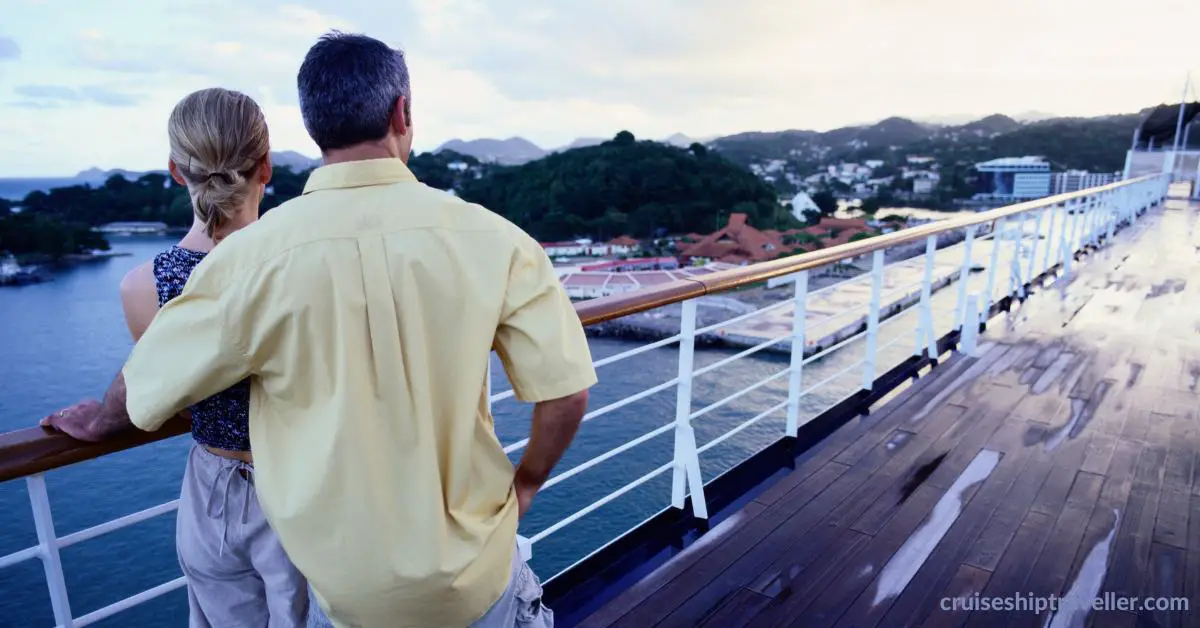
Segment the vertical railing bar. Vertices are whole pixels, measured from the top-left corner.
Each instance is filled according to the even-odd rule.
[[[1028,265],[1028,269],[1025,276],[1031,281],[1038,275],[1036,265],[1037,259],[1038,247],[1042,234],[1041,232],[1043,216],[1046,210],[1036,211],[1034,219],[1034,233],[1030,250],[1030,257]]]
[[[1024,243],[1027,214],[1021,216],[1019,226],[1017,229],[1017,236],[1013,237],[1014,248],[1010,262],[1009,294],[1015,298],[1024,299],[1024,283],[1020,261]]]
[[[881,298],[885,258],[884,249],[878,249],[873,252],[871,294],[868,315],[862,390],[872,390],[875,378],[877,351],[877,343],[881,303]]]
[[[1060,237],[1059,248],[1059,253],[1063,269],[1064,277],[1070,276],[1071,264],[1073,258],[1070,242],[1071,236],[1075,228],[1075,221],[1077,220],[1081,205],[1078,201],[1070,201],[1065,209],[1063,229]]]
[[[926,238],[925,263],[920,299],[917,338],[915,355],[919,355],[925,352],[928,360],[936,360],[938,356],[932,318],[931,296],[934,267],[937,250],[937,235],[931,235]]]
[[[967,293],[967,282],[970,269],[973,263],[972,251],[976,225],[971,225],[966,228],[966,237],[964,243],[963,262],[960,272],[959,281],[960,283],[955,313],[955,329],[961,329],[964,321],[965,309]]]
[[[989,312],[994,301],[995,285],[1000,250],[1003,240],[999,237],[1002,235],[1007,224],[1007,219],[1002,217],[996,221],[994,229],[995,237],[992,238],[992,251],[989,263],[988,275],[986,283],[983,312]]]
[[[54,616],[57,626],[64,628],[72,628],[73,623],[57,539],[55,532],[50,504],[44,476],[40,473],[26,477],[28,491],[32,508],[35,525]]]
[[[802,271],[795,276],[791,348],[790,357],[790,369],[788,387],[788,401],[785,430],[786,436],[795,437],[797,433],[802,381],[802,373],[806,340],[806,320],[808,288],[808,271]]]
[[[1042,272],[1046,271],[1051,268],[1053,259],[1054,242],[1054,231],[1057,220],[1058,210],[1062,205],[1056,204],[1048,208],[1049,218],[1049,222],[1047,227],[1046,242]]]
[[[979,331],[979,322],[981,315],[979,311],[978,299],[976,294],[968,295],[966,311],[967,319],[973,323],[964,325],[961,335],[961,340],[959,348],[960,352],[965,355],[973,355],[976,350]]]
[[[697,304],[695,298],[682,302],[681,325],[679,352],[679,378],[677,389],[672,494],[672,506],[682,510],[687,493],[691,495],[694,517],[702,519],[707,519],[707,509],[700,469],[694,430],[690,423],[694,366],[695,331],[697,326]]]

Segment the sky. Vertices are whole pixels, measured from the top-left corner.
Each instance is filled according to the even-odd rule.
[[[450,138],[523,137],[549,149],[582,137],[608,137],[625,128],[639,137],[660,138],[679,132],[698,138],[752,130],[827,129],[898,115],[917,118],[1034,111],[1085,116],[1130,112],[1179,98],[1188,70],[1200,87],[1200,3],[1193,0],[989,0],[421,0],[0,0],[0,177],[61,176],[92,168],[162,169],[166,159],[166,120],[174,103],[191,91],[216,85],[249,93],[265,109],[274,148],[317,156],[299,115],[294,75],[309,45],[330,29],[369,34],[406,51],[412,77],[415,149],[431,150]]]

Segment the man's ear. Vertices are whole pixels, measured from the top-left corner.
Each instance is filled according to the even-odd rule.
[[[406,135],[412,125],[411,120],[410,104],[407,98],[402,96],[398,97],[394,107],[392,117],[390,122],[393,130],[397,135],[401,136]]]

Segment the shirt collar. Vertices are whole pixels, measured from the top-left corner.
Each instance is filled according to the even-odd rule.
[[[415,177],[403,162],[396,158],[383,158],[339,163],[320,167],[313,171],[306,182],[303,194],[323,190],[352,188],[385,185],[401,182],[417,181]]]

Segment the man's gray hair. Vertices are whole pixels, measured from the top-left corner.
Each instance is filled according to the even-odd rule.
[[[306,55],[297,77],[301,113],[306,129],[322,152],[344,148],[366,142],[379,140],[386,136],[397,99],[403,96],[408,103],[410,97],[410,79],[404,53],[368,36],[334,31],[321,37]]]

